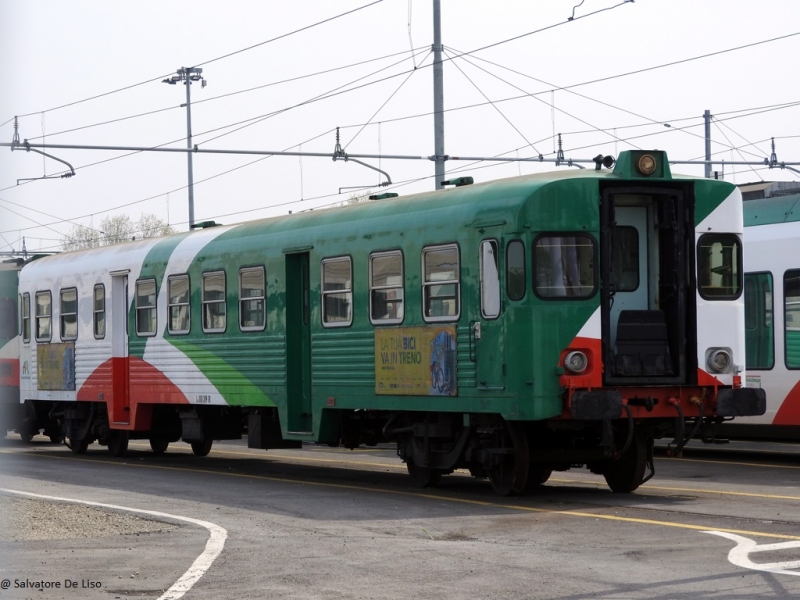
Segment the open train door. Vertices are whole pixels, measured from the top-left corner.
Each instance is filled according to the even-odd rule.
[[[128,270],[111,272],[111,303],[110,328],[112,347],[112,414],[108,417],[112,425],[130,425],[129,363],[128,354]]]
[[[692,362],[696,347],[695,321],[692,317],[694,304],[693,265],[693,198],[684,190],[671,187],[644,185],[640,187],[605,188],[602,198],[602,239],[601,252],[604,382],[608,385],[690,384],[696,369]]]

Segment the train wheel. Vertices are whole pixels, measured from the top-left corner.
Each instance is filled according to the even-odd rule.
[[[209,439],[198,442],[191,442],[192,451],[195,456],[202,457],[207,456],[212,448],[213,440]]]
[[[653,441],[640,430],[636,430],[630,446],[625,453],[615,461],[606,466],[604,477],[611,490],[618,493],[629,493],[637,489],[643,480],[647,461],[648,447]]]
[[[438,470],[427,467],[417,465],[410,457],[406,462],[408,472],[415,486],[421,488],[436,487],[441,479],[442,473]]]
[[[108,442],[108,450],[112,457],[123,457],[127,451],[128,447],[129,435],[127,431],[122,431],[116,430],[111,432]]]
[[[86,454],[89,444],[90,443],[88,439],[77,441],[69,437],[67,445],[74,454],[81,455]]]
[[[489,479],[495,493],[502,496],[522,493],[525,489],[529,476],[530,465],[529,456],[529,447],[526,434],[522,425],[516,422],[505,422],[501,439],[498,440],[505,452],[495,455],[496,463],[489,468]]]
[[[531,490],[547,482],[552,473],[552,469],[539,465],[531,465],[529,468],[528,478],[526,484],[526,489]]]
[[[64,438],[61,432],[59,427],[54,427],[45,430],[45,434],[49,437],[50,442],[54,444],[59,444],[63,442]]]
[[[151,438],[149,440],[152,452],[156,455],[159,456],[163,455],[166,451],[169,445],[169,441],[161,438]]]
[[[19,433],[21,439],[23,443],[27,444],[31,442],[34,436],[34,432],[31,431],[27,429],[22,429]]]

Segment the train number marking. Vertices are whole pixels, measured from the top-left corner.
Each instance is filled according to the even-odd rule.
[[[793,548],[800,548],[800,541],[795,541],[767,544],[757,544],[754,540],[730,533],[718,531],[706,531],[702,532],[730,539],[738,544],[729,551],[728,559],[732,564],[744,568],[760,571],[790,575],[800,576],[800,570],[790,570],[794,569],[800,569],[800,560],[766,563],[756,563],[750,560],[749,555],[753,553],[792,549]]]
[[[196,403],[201,404],[210,404],[211,402],[211,395],[196,395]]]

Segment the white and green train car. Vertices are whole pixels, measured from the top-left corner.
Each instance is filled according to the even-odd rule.
[[[148,439],[157,453],[181,438],[198,454],[208,453],[213,439],[238,438],[246,426],[250,447],[273,448],[317,442],[350,446],[393,440],[415,483],[426,487],[459,467],[490,480],[497,493],[515,493],[546,480],[551,471],[583,465],[604,476],[613,490],[632,491],[652,472],[653,438],[674,434],[677,443],[727,417],[763,413],[764,391],[743,387],[744,351],[741,196],[735,187],[723,182],[672,176],[664,152],[623,152],[614,169],[532,175],[472,185],[459,179],[451,189],[227,226],[209,226],[189,233],[43,258],[23,268],[20,282],[23,319],[30,319],[30,336],[22,341],[23,401],[49,403],[72,449],[81,454],[94,439],[121,455],[132,437]]]

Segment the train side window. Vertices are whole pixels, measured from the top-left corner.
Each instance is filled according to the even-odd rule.
[[[185,275],[170,276],[168,280],[168,329],[170,334],[176,335],[187,334],[190,330],[190,288],[189,275]]]
[[[800,369],[800,269],[786,271],[784,275],[784,313],[785,335],[785,357],[787,369]]]
[[[615,292],[631,292],[639,289],[639,234],[635,227],[629,226],[615,226],[612,235],[612,281]]]
[[[93,331],[95,339],[103,339],[105,336],[105,289],[103,284],[98,284],[94,286],[93,299]]]
[[[77,298],[77,288],[69,288],[60,290],[60,335],[62,340],[67,341],[77,339],[78,332],[77,323],[77,309],[78,305]]]
[[[771,273],[747,273],[744,277],[745,309],[745,329],[746,369],[771,369],[774,365],[773,291],[773,279]]]
[[[18,298],[18,303],[14,302],[13,296],[0,299],[0,315],[3,315],[0,319],[0,339],[9,340],[15,337],[19,334],[18,316],[18,308],[21,304],[21,297]]]
[[[520,240],[512,240],[507,244],[506,255],[506,274],[507,294],[510,300],[518,301],[524,298],[526,290],[525,259],[525,254],[524,243]]]
[[[459,250],[456,244],[441,246],[425,247],[422,252],[423,290],[423,317],[426,322],[447,321],[456,321],[460,315],[460,271]]]
[[[156,283],[155,279],[148,279],[136,281],[136,333],[140,336],[155,336],[157,327],[156,292]]]
[[[533,267],[535,275],[534,288],[536,295],[545,299],[560,299],[565,298],[578,299],[591,297],[595,292],[595,243],[589,235],[561,235],[543,235],[537,238],[534,244]]]
[[[352,322],[353,317],[352,310],[353,291],[352,284],[352,263],[350,257],[339,257],[341,258],[324,259],[321,265],[322,317],[323,327],[338,327],[349,326]]]
[[[210,273],[204,273],[202,283],[203,327],[203,332],[224,332],[226,328],[226,284],[225,273],[222,271]]]
[[[373,253],[370,257],[369,267],[370,283],[370,319],[373,324],[393,324],[402,323],[404,316],[404,285],[403,256],[401,251]]]
[[[22,334],[23,342],[29,343],[31,339],[30,307],[30,294],[26,292],[27,293],[22,294],[21,316],[22,326]]]
[[[697,250],[698,262],[698,291],[703,299],[714,300],[735,300],[742,294],[742,265],[741,245],[737,236],[730,234],[707,234],[700,237]]]
[[[500,313],[500,281],[498,259],[498,245],[496,240],[483,240],[480,245],[480,279],[481,301],[481,310],[482,316],[486,319],[494,319],[498,317]]]
[[[240,268],[239,275],[239,326],[242,331],[261,331],[265,329],[266,305],[265,271],[264,267]]]
[[[36,338],[37,342],[49,342],[51,339],[51,293],[48,291],[36,292],[35,298],[36,306],[35,310],[36,324]]]

